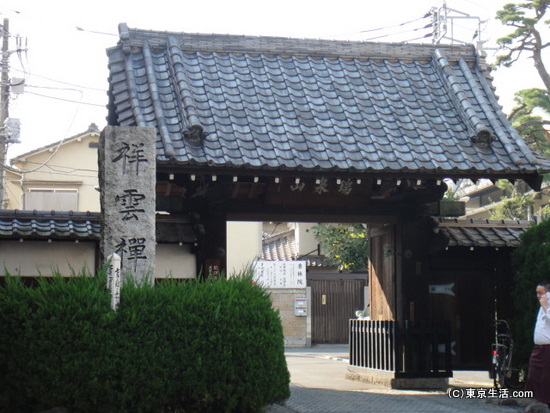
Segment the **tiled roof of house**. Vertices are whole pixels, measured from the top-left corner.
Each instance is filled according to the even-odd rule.
[[[68,138],[49,144],[45,146],[34,149],[25,153],[19,155],[11,159],[12,163],[23,160],[31,155],[47,150],[54,148],[62,144],[65,144],[79,139],[85,136],[90,134],[94,134],[99,135],[100,131],[95,123],[91,123],[86,131],[80,133]]]
[[[266,237],[263,238],[262,245],[262,259],[270,261],[291,261],[297,259],[297,251],[295,237],[295,230],[289,230]]]
[[[262,242],[262,260],[273,261],[282,261],[305,260],[308,267],[322,267],[335,266],[326,256],[313,254],[299,255],[296,243],[295,230],[289,230],[272,235],[264,235]]]
[[[100,214],[88,212],[84,213],[80,212],[30,211],[10,210],[0,210],[0,238],[25,238],[48,239],[87,240],[99,240],[100,236]]]
[[[505,177],[541,173],[550,170],[550,162],[534,154],[510,126],[502,112],[473,46],[396,44],[160,32],[132,29],[120,24],[120,42],[108,51],[110,76],[109,125],[157,127],[157,161],[197,167],[242,169],[402,174],[417,173],[451,176]]]
[[[96,212],[80,212],[42,211],[0,210],[0,238],[49,239],[83,240],[96,241],[100,240],[101,214]],[[195,243],[197,236],[193,224],[188,220],[180,218],[176,220],[157,216],[156,227],[157,243]]]
[[[534,223],[530,221],[508,221],[486,220],[457,220],[441,219],[439,222],[438,230],[442,231],[449,239],[448,247],[517,247],[520,243],[520,235]]]

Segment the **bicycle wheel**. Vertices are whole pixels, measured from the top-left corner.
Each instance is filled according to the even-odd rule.
[[[497,385],[497,381],[498,361],[498,356],[497,358],[498,353],[496,349],[494,347],[492,350],[491,362],[489,372],[489,378],[493,380],[495,388]]]
[[[520,373],[519,369],[509,369],[509,370],[506,375],[505,380],[505,384],[506,388],[511,389],[520,389],[524,388],[525,384],[520,378]]]
[[[494,364],[495,371],[494,372],[494,387],[497,389],[501,389],[506,387],[506,376],[504,366],[505,355],[502,349],[497,349],[496,360]]]

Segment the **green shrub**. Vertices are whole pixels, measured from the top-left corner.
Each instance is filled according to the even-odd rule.
[[[514,344],[514,357],[518,365],[525,369],[528,364],[529,358],[533,345],[533,334],[537,313],[540,307],[535,294],[536,285],[540,282],[550,280],[550,220],[546,219],[539,224],[531,227],[522,234],[521,243],[513,255],[513,262],[515,270],[515,287],[512,293],[516,314],[513,320]]]
[[[282,328],[278,314],[272,309],[269,295],[245,276],[225,280],[201,282],[194,280],[183,283],[165,281],[155,286],[126,283],[122,288],[120,304],[116,312],[110,310],[110,297],[103,273],[95,277],[56,278],[41,281],[35,289],[27,287],[17,278],[7,277],[5,285],[0,288],[0,412],[36,412],[57,406],[64,406],[71,412],[255,412],[268,404],[289,398],[289,376],[284,355]]]

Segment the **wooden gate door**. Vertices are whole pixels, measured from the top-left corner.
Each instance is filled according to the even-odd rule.
[[[309,280],[308,284],[311,286],[312,314],[312,343],[319,344],[347,344],[349,340],[349,319],[356,317],[355,312],[364,308],[364,288],[366,284],[366,280],[362,279],[333,279],[331,280]]]
[[[448,270],[444,272],[431,274],[430,293],[430,300],[432,319],[434,323],[448,322],[451,326],[452,356],[453,370],[485,370],[489,368],[491,343],[494,339],[494,332],[493,321],[495,300],[494,291],[494,275],[490,272],[469,272]]]

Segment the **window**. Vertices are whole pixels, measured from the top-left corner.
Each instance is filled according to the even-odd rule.
[[[74,211],[78,210],[78,189],[56,189],[38,188],[36,189],[28,189],[25,194],[24,207],[28,210],[43,210]]]

